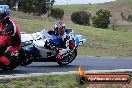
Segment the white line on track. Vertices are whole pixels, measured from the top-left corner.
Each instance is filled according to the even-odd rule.
[[[0,80],[4,80],[8,79],[12,80],[10,79],[15,79],[19,78],[17,79],[22,78],[28,77],[35,76],[50,75],[58,75],[71,74],[76,74],[79,72],[77,71],[70,71],[68,72],[58,72],[44,73],[33,73],[23,74],[19,74],[5,75],[0,75]],[[132,72],[132,69],[118,69],[114,70],[89,70],[85,72],[87,73],[91,73],[89,74],[94,73],[124,73],[122,72],[128,73]]]

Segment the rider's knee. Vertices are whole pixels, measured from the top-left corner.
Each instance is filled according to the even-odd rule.
[[[10,63],[10,61],[7,57],[3,56],[0,58],[0,62],[4,64],[5,65],[9,65]]]

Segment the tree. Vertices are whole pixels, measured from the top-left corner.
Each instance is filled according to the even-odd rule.
[[[100,9],[100,10],[96,12],[96,16],[92,17],[92,23],[94,27],[101,28],[105,29],[108,28],[109,23],[110,25],[110,21],[109,17],[111,17],[111,13],[110,12],[106,10]]]
[[[56,0],[48,0],[47,5],[48,5],[47,8],[48,12],[47,10],[48,14],[48,18],[50,16],[50,12],[52,8],[53,4],[55,1]]]
[[[19,4],[19,10],[21,10],[26,13],[32,13],[36,15],[41,15],[47,13],[48,10],[49,12],[49,10],[53,5],[55,1],[56,0],[20,0],[18,6]]]
[[[18,0],[0,0],[0,4],[3,5],[5,4],[8,5],[10,9],[12,9]]]
[[[64,15],[64,11],[62,9],[56,8],[52,8],[50,14],[50,16],[56,19],[58,19],[62,20]]]
[[[72,22],[80,25],[90,25],[90,23],[89,19],[91,15],[84,11],[80,11],[72,13],[71,18]]]
[[[132,22],[132,15],[129,15],[127,19],[128,22]]]

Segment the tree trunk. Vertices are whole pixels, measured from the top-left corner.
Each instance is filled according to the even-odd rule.
[[[7,0],[7,4],[8,4],[10,9],[12,9],[11,4],[11,0]]]

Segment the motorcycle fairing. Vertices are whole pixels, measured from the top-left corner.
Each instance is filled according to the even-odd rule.
[[[57,46],[60,46],[60,44],[63,44],[63,40],[60,38],[55,34],[50,34],[51,37],[50,42],[51,42]]]
[[[26,51],[31,53],[38,57],[41,57],[40,53],[39,55],[40,51],[38,49],[33,46],[29,46],[31,47],[26,47],[25,49]]]
[[[75,35],[75,37],[76,47],[80,46],[80,45],[86,41],[86,40],[85,36],[81,35]]]

